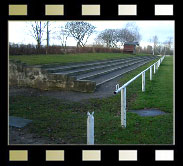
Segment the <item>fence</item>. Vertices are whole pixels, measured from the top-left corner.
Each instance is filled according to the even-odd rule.
[[[163,60],[164,60],[165,56],[163,56],[163,57],[159,59],[159,60],[143,71],[130,80],[122,86],[120,88],[118,83],[116,86],[116,91],[114,91],[114,94],[116,94],[120,92],[121,90],[121,122],[122,128],[126,128],[126,87],[132,82],[140,76],[142,75],[142,92],[146,91],[145,90],[145,72],[150,69],[150,80],[152,80],[152,69],[154,65],[154,74],[155,74]]]

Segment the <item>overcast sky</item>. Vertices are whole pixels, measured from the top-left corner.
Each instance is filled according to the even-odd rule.
[[[169,38],[167,37],[173,37],[174,39],[174,21],[161,21],[163,20],[157,21],[122,21],[118,20],[120,21],[85,21],[90,23],[95,26],[96,26],[96,33],[92,34],[88,40],[87,45],[92,44],[96,41],[93,40],[96,38],[97,32],[99,32],[106,29],[120,29],[125,27],[126,23],[131,22],[135,22],[138,27],[139,27],[140,33],[142,36],[142,41],[141,39],[140,44],[142,47],[146,46],[151,43],[149,42],[150,38],[155,35],[158,36],[159,42],[163,42]],[[29,24],[32,21],[9,21],[9,42],[17,43],[22,44],[36,44],[36,43],[35,39],[31,36],[30,37],[30,32],[31,28]],[[54,33],[56,27],[65,25],[67,21],[50,21],[51,25],[50,28]],[[52,38],[53,34],[51,34],[50,37],[50,45],[56,44],[57,45],[61,43],[57,40]],[[76,46],[76,42],[73,38],[69,38],[67,42],[67,45]],[[43,44],[46,44],[46,41],[44,41]]]

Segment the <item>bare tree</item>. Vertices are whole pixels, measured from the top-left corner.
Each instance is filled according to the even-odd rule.
[[[166,53],[169,54],[173,54],[172,46],[173,42],[173,37],[168,37],[168,39],[164,42],[165,48],[165,55]]]
[[[117,47],[118,40],[118,36],[119,30],[117,29],[106,29],[100,33],[99,34],[96,39],[96,41],[103,43],[107,46],[105,47]]]
[[[34,21],[33,23],[32,21],[30,25],[31,27],[30,35],[35,39],[37,43],[37,47],[38,51],[39,52],[43,39],[44,41],[43,37],[43,33],[44,34],[47,23],[46,22],[38,21]]]
[[[49,29],[50,23],[48,20],[46,24],[47,30],[46,29],[47,36],[47,40],[46,38],[47,42],[47,45],[46,54],[48,54],[48,50],[50,38],[50,34],[51,30]]]
[[[49,47],[49,32],[50,34],[49,25],[49,21],[47,21],[47,47]]]
[[[158,42],[158,37],[156,35],[154,36],[150,39],[150,42],[154,43],[153,44],[153,55],[157,54],[156,53],[156,51],[158,46],[159,40]]]
[[[125,42],[139,42],[141,39],[141,37],[138,26],[134,23],[133,22],[131,23],[127,23],[125,27],[126,28],[120,29],[106,29],[99,34],[96,39],[97,43],[98,42],[104,43],[107,47],[117,47],[117,46],[120,42],[122,46]]]
[[[162,42],[159,41],[158,36],[154,35],[156,36],[153,36],[150,40],[151,43],[152,41],[153,45],[153,55],[158,55],[156,54],[162,55],[166,55],[167,53],[169,54],[173,54],[173,50],[171,50],[172,45],[173,41],[173,38],[172,37],[168,37],[168,39],[166,41]]]
[[[67,40],[70,34],[69,33],[67,29],[66,30],[64,26],[60,26],[58,30],[57,30],[55,34],[57,35],[54,37],[54,38],[59,40],[63,49],[64,49],[65,54],[66,53],[67,47]]]
[[[96,27],[89,23],[81,21],[74,21],[70,22],[67,22],[65,26],[66,31],[67,30],[71,37],[72,36],[77,42],[77,47],[81,46],[81,47],[85,46],[86,43],[88,39],[94,31]]]
[[[67,30],[62,26],[61,25],[58,36],[56,37],[60,40],[61,44],[62,47],[66,46],[67,40],[67,39],[69,36],[69,34]]]
[[[133,22],[129,22],[131,23],[127,23],[125,26],[125,28],[120,29],[120,31],[118,33],[118,40],[121,44],[122,45],[126,42],[139,42],[141,39],[141,34],[140,34],[138,26]]]

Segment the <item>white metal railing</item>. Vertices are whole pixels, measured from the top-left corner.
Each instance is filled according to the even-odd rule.
[[[126,87],[132,82],[140,76],[142,75],[142,92],[146,91],[145,90],[145,72],[150,69],[150,80],[152,80],[152,69],[154,66],[154,74],[155,74],[163,60],[164,60],[165,56],[162,57],[156,62],[146,69],[137,75],[122,86],[120,88],[118,83],[116,86],[116,91],[114,91],[114,94],[116,94],[120,92],[121,90],[121,122],[122,128],[126,128]]]
[[[89,111],[87,114],[88,118],[87,116],[87,144],[90,145],[94,145],[94,115],[93,117],[94,113],[93,111],[90,115]]]

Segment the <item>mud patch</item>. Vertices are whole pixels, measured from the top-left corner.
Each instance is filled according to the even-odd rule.
[[[63,139],[56,140],[52,140],[48,138],[42,137],[36,134],[30,133],[27,128],[23,128],[9,127],[9,145],[15,145],[19,144],[24,145],[45,145],[52,144],[50,145],[59,144],[65,144],[67,143],[62,140]]]

